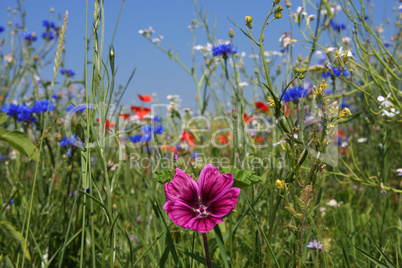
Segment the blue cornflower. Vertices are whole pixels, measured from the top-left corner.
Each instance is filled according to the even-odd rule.
[[[4,155],[0,155],[0,161],[4,161],[2,162],[6,161],[6,157]]]
[[[152,133],[154,129],[153,126],[149,125],[144,125],[142,128],[143,133],[147,134],[151,134]]]
[[[159,135],[163,134],[164,130],[164,128],[161,124],[160,126],[156,126],[155,129],[154,133],[158,135]]]
[[[14,200],[10,200],[9,203],[11,205],[13,205],[14,204]]]
[[[78,111],[82,113],[87,107],[87,105],[86,104],[82,104],[74,106],[75,105],[70,104],[66,109],[66,112],[72,112],[77,113]],[[92,110],[91,111],[93,110],[92,105],[91,105],[88,107]]]
[[[0,33],[4,31],[6,29],[4,27],[0,26]]]
[[[193,159],[197,159],[200,155],[201,154],[197,152],[193,152],[191,155],[192,160]]]
[[[232,53],[232,51],[234,55],[235,54],[238,52],[236,47],[232,47],[230,43],[226,44],[218,44],[217,46],[213,46],[212,49],[212,53],[213,57],[218,56],[222,56],[227,57],[227,55]]]
[[[31,113],[39,113],[46,112],[48,109],[49,106],[49,111],[53,111],[55,108],[53,102],[48,103],[50,102],[46,99],[42,99],[44,100],[36,100],[33,106],[33,107],[29,108],[31,109]]]
[[[44,27],[46,27],[48,31],[50,28],[56,29],[54,28],[56,27],[54,22],[51,22],[47,20],[43,20],[42,22]]]
[[[23,38],[30,43],[31,42],[36,41],[37,39],[36,35],[34,34],[36,33],[32,33],[26,32],[22,34]]]
[[[366,15],[364,17],[365,22],[366,21],[370,18]],[[364,21],[359,17],[358,20],[362,22]]]
[[[31,109],[27,106],[22,104],[19,105],[11,104],[8,106],[6,103],[1,109],[2,112],[5,113],[10,116],[16,117],[18,122],[25,121],[30,121],[31,123],[36,122],[36,117],[34,117],[33,118]]]
[[[77,135],[73,134],[73,136],[72,134],[68,140],[67,136],[63,137],[63,138],[60,142],[60,146],[63,147],[68,146],[68,149],[66,155],[70,157],[72,156],[71,151],[71,150],[73,147],[82,146],[82,142],[80,141],[79,140]]]
[[[349,74],[349,72],[345,69],[342,70],[342,71],[335,67],[333,67],[331,68],[332,72],[330,71],[328,71],[322,74],[321,76],[324,78],[335,76],[341,76],[343,73],[343,76],[348,76]]]
[[[158,116],[154,116],[153,121],[158,122],[162,121],[160,120],[162,119]]]
[[[71,77],[75,75],[75,72],[71,70],[63,70],[65,69],[61,70],[60,72],[62,75],[66,75],[67,77]]]
[[[307,94],[307,90],[304,90],[302,86],[297,87],[299,88],[294,87],[287,90],[284,95],[282,99],[283,102],[296,101],[297,101],[301,98],[306,96]]]
[[[147,135],[155,134],[159,135],[163,134],[164,130],[164,127],[162,125],[154,127],[155,126],[149,125],[144,125],[142,128],[143,133]]]
[[[383,43],[386,48],[390,47],[391,45],[391,43],[387,41],[384,41]]]
[[[346,25],[344,24],[338,24],[333,21],[331,21],[330,24],[333,30],[340,32],[341,30],[345,30],[346,29]]]
[[[134,135],[136,136],[131,136],[129,137],[130,141],[135,142],[133,143],[137,143],[141,141],[142,137],[142,135]]]
[[[42,33],[42,38],[46,40],[53,40],[55,38],[55,34],[54,33],[49,31],[50,32],[46,32]]]
[[[60,146],[62,147],[67,146],[81,146],[82,144],[82,143],[79,139],[77,135],[74,134],[69,137],[68,139],[66,135],[60,142]]]

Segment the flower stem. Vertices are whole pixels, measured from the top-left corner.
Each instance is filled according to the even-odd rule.
[[[204,244],[205,256],[207,264],[207,266],[208,268],[212,268],[210,257],[208,245],[208,241],[206,233],[202,233],[203,242]]]

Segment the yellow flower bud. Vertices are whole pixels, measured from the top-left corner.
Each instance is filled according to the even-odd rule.
[[[252,28],[253,26],[252,22],[253,20],[251,16],[246,16],[245,19],[246,25],[248,28]]]

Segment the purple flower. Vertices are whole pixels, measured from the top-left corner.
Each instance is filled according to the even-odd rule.
[[[310,242],[307,247],[307,248],[312,249],[317,249],[322,250],[322,244],[321,242],[317,242],[316,238],[315,240]]]
[[[167,215],[171,218],[174,223],[185,229],[191,229],[203,233],[210,231],[217,224],[223,221],[222,217],[226,216],[235,208],[240,192],[239,188],[232,187],[234,181],[232,173],[224,174],[220,174],[216,166],[208,163],[201,171],[198,181],[198,183],[186,173],[180,169],[176,168],[174,177],[172,181],[165,184],[165,192],[167,201],[163,207],[167,211]]]
[[[173,161],[178,161],[178,160],[180,157],[178,153],[176,151],[173,157]]]

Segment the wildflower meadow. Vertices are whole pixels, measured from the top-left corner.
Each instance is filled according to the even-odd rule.
[[[113,0],[113,9],[103,0],[70,1],[71,12],[58,7],[57,0],[42,19],[37,12],[45,7],[22,0],[0,1],[0,267],[340,267],[402,267],[402,2],[395,0],[266,0],[258,9],[256,1],[236,1],[236,9],[219,9],[214,6],[230,1],[191,1],[192,20],[160,32],[156,27],[135,23],[130,7],[135,1]],[[124,46],[138,55],[146,54],[148,58],[136,61]],[[179,1],[168,1],[171,8],[180,11]],[[181,83],[186,85],[184,91],[175,90]],[[139,41],[126,42],[134,34]],[[138,46],[146,46],[148,50],[138,51]],[[147,74],[147,65],[155,69]],[[152,14],[144,14],[157,21]]]

